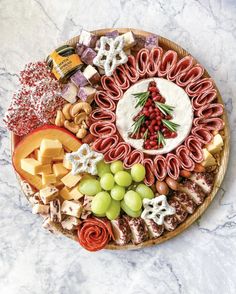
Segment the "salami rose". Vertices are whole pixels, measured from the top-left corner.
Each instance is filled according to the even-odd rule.
[[[195,82],[199,80],[202,76],[204,72],[204,68],[201,65],[197,64],[188,71],[179,75],[176,79],[176,84],[180,86],[181,87],[185,87],[192,82]]]
[[[160,62],[161,62],[161,58],[163,53],[163,51],[161,47],[154,47],[150,52],[149,58],[149,62],[147,66],[147,75],[150,77],[156,76]]]
[[[119,100],[123,94],[123,92],[115,82],[113,77],[109,77],[104,75],[101,79],[101,83],[103,88],[107,93],[109,97],[113,100]]]
[[[116,107],[116,106],[113,100],[109,97],[108,96],[106,92],[104,91],[97,91],[95,95],[95,97],[94,99],[97,105],[101,108],[108,110],[114,111]]]
[[[176,67],[177,63],[177,59],[178,57],[176,52],[172,50],[168,50],[162,57],[161,61],[158,68],[158,76],[160,77],[164,77],[171,71]]]

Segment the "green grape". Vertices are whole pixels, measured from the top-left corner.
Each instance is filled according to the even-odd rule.
[[[100,192],[101,190],[101,186],[99,181],[95,179],[89,178],[83,178],[80,182],[78,188],[81,193],[89,196],[93,196]]]
[[[101,214],[97,214],[93,213],[94,216],[101,218],[102,217],[106,217],[106,213]]]
[[[110,193],[112,198],[115,200],[122,200],[124,198],[125,192],[125,188],[118,185],[115,185],[112,189]]]
[[[98,171],[98,176],[101,177],[106,173],[110,173],[111,172],[110,168],[110,164],[106,164],[103,160],[99,162],[98,162],[96,166]]]
[[[111,202],[111,203],[107,211],[106,212],[106,216],[109,220],[113,220],[117,218],[119,216],[120,212],[120,201],[117,201],[112,199]]]
[[[131,217],[139,217],[141,215],[142,211],[141,209],[138,211],[132,211],[126,204],[124,200],[122,200],[121,203],[121,207],[124,212]]]
[[[111,198],[108,192],[106,192],[102,191],[97,194],[96,195],[92,200],[91,207],[92,212],[97,215],[101,215],[105,214],[109,207],[111,202]]]
[[[123,165],[122,161],[114,161],[116,162],[112,162],[110,166],[111,171],[114,175],[115,174],[119,171],[123,171]]]
[[[147,186],[144,184],[139,184],[136,189],[136,192],[143,198],[147,198],[151,199],[154,198],[154,194],[151,188]]]
[[[111,190],[114,186],[114,178],[112,174],[111,173],[107,173],[103,175],[100,180],[101,187],[105,190]]]
[[[134,181],[136,182],[140,182],[144,180],[145,176],[146,173],[145,168],[142,164],[136,163],[138,164],[134,164],[131,168],[131,175]]]
[[[140,195],[136,192],[132,190],[129,191],[125,193],[124,198],[125,203],[128,207],[129,208],[134,211],[139,211],[141,209],[142,205],[142,200]]]
[[[132,178],[130,174],[126,171],[118,171],[115,175],[114,177],[115,181],[119,186],[128,187],[132,182]]]

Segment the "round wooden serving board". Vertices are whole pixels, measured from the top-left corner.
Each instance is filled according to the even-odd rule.
[[[185,230],[194,222],[200,217],[210,204],[213,200],[216,195],[219,188],[223,180],[227,167],[229,156],[229,151],[230,147],[229,143],[230,139],[230,133],[228,121],[226,112],[225,110],[223,117],[225,123],[225,127],[222,133],[221,133],[224,139],[224,147],[221,153],[221,159],[219,169],[216,175],[214,184],[212,192],[206,197],[203,204],[199,206],[195,212],[191,215],[181,224],[173,231],[169,232],[165,231],[163,235],[156,239],[146,241],[140,244],[136,245],[130,244],[124,246],[120,246],[113,244],[106,245],[106,249],[118,250],[131,249],[137,249],[142,248],[153,245],[159,244],[174,237],[178,235]],[[158,36],[158,40],[159,46],[163,48],[164,51],[171,49],[177,52],[180,58],[190,54],[185,50],[175,43],[163,37]],[[134,34],[145,37],[152,33],[130,28],[122,28],[117,30],[122,34],[131,30]],[[17,136],[11,133],[11,139],[12,153],[16,145],[21,139]],[[106,33],[114,30],[114,28],[109,29],[103,29],[92,31],[96,34],[100,36],[105,35]],[[74,240],[76,240],[75,236],[62,229],[58,227],[58,231],[64,235]],[[79,39],[79,36],[78,36],[71,39],[65,43],[70,45],[75,46]],[[224,104],[221,96],[216,86],[215,87],[217,90],[217,97],[219,103]],[[210,77],[205,69],[204,77]],[[195,58],[195,63],[199,63]],[[16,177],[20,180],[19,176]]]

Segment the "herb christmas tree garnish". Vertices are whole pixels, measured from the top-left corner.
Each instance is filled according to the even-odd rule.
[[[164,115],[171,115],[172,111],[173,113],[174,107],[163,103],[157,102],[155,102],[155,104],[160,110]]]
[[[139,132],[141,126],[144,122],[145,121],[145,117],[146,116],[142,115],[141,116],[140,115],[132,125],[133,129],[133,130],[131,134],[131,136],[132,136],[137,133]]]
[[[138,100],[135,106],[136,109],[138,106],[143,107],[147,101],[150,92],[148,91],[146,92],[142,92],[133,94],[134,97]]]
[[[157,136],[158,146],[163,146],[167,143],[166,142],[163,135],[161,131],[158,131],[157,134],[158,138]]]
[[[162,120],[163,124],[172,132],[176,132],[177,128],[179,125],[180,124],[177,124],[169,120],[163,119]]]

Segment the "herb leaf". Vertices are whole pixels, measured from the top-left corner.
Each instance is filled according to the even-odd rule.
[[[155,102],[155,104],[164,115],[170,115],[173,111],[175,107],[162,103],[158,102]]]
[[[144,131],[143,139],[146,141],[147,140],[148,130],[147,128],[145,132]]]
[[[134,97],[138,99],[137,104],[136,102],[135,108],[139,107],[137,106],[143,107],[147,101],[149,96],[150,91],[149,93],[149,91],[145,92],[142,92],[133,94]]]
[[[163,119],[162,118],[162,122],[170,131],[175,132],[176,132],[177,128],[179,125],[180,124],[177,124],[169,120]]]
[[[132,125],[133,128],[134,126],[132,133],[132,135],[137,134],[135,133],[139,132],[139,130],[142,124],[143,124],[145,120],[145,116],[143,115],[142,115],[141,116],[137,118],[137,119]]]
[[[159,131],[157,132],[158,138],[157,137],[158,141],[158,145],[163,145],[163,147],[166,143],[163,135],[161,131]]]

